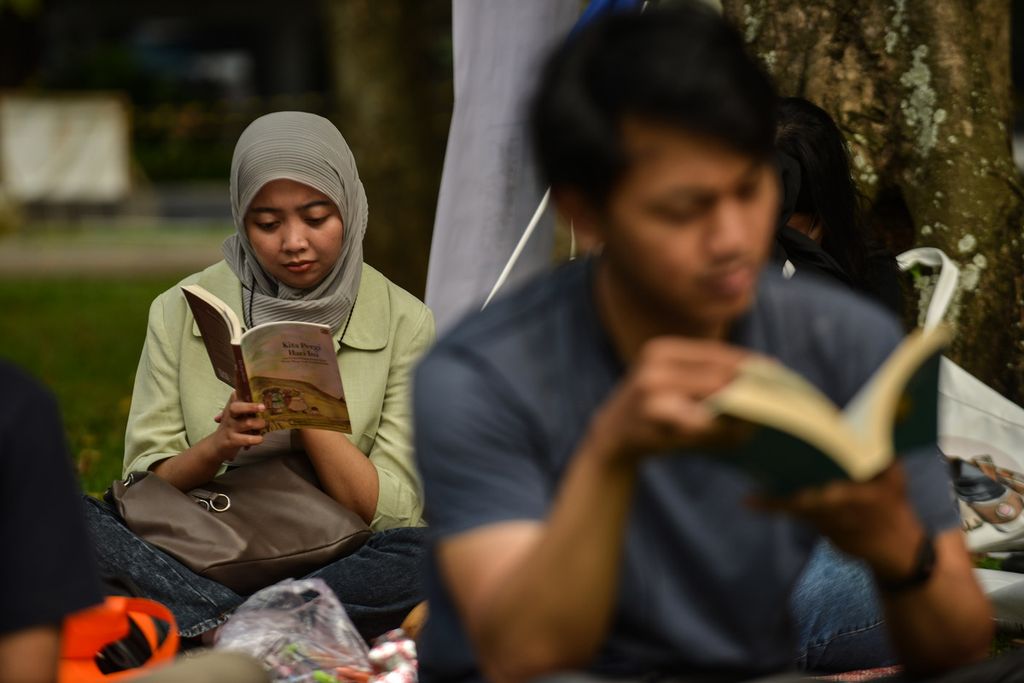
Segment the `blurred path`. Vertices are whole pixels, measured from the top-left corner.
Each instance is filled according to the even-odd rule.
[[[67,232],[48,231],[37,235],[13,235],[0,237],[0,278],[36,278],[82,276],[138,276],[192,273],[221,259],[220,245],[224,237],[231,232],[227,225],[223,229],[182,231],[161,229],[138,231],[123,230],[101,231],[92,229]]]

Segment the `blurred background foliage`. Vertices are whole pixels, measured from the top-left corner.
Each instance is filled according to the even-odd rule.
[[[0,318],[0,336],[4,341],[3,357],[31,371],[54,391],[62,409],[70,448],[76,459],[84,490],[95,493],[101,492],[120,474],[124,433],[135,369],[145,334],[146,313],[154,297],[175,283],[176,277],[119,277],[83,279],[62,277],[24,281],[0,279],[0,300],[5,311]]]
[[[452,105],[451,0],[177,0],[0,0],[0,112],[7,97],[68,99],[102,95],[122,103],[127,125],[129,187],[123,195],[103,201],[53,199],[18,200],[0,172],[0,355],[19,363],[54,388],[66,413],[69,440],[90,491],[102,489],[119,470],[126,413],[150,300],[182,277],[219,259],[219,243],[232,231],[227,179],[234,142],[248,122],[269,111],[302,110],[326,116],[338,125],[355,152],[369,200],[370,222],[365,245],[366,259],[415,295],[423,294],[433,220]],[[1024,158],[1022,90],[1024,0],[1013,0],[1011,18],[1015,157]],[[799,15],[802,3],[776,0]],[[3,123],[0,117],[0,158],[4,150]]]

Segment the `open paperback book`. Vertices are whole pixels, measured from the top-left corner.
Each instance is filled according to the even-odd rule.
[[[268,422],[265,431],[301,428],[316,428],[351,433],[351,426],[332,334],[328,326],[301,322],[270,322],[245,330],[234,311],[221,300],[199,285],[184,285],[181,289],[195,319],[217,377],[235,389],[239,400],[264,403],[266,410],[261,416]]]
[[[705,400],[712,412],[734,422],[729,446],[718,455],[753,475],[769,494],[786,495],[800,489],[838,479],[867,481],[886,469],[897,454],[937,442],[938,358],[951,337],[948,328],[941,326],[930,331],[917,331],[908,336],[878,369],[844,409],[840,409],[805,379],[778,363],[761,359],[745,362],[735,380]]]

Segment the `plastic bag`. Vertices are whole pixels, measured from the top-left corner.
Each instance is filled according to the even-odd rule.
[[[367,683],[374,672],[370,662],[368,648],[331,589],[320,579],[292,580],[288,579],[264,589],[251,596],[218,631],[215,646],[219,649],[241,651],[257,659],[268,669],[274,681],[328,683],[343,681]]]

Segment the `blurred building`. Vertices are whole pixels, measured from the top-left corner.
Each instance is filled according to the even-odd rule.
[[[36,121],[30,133],[58,130],[81,137],[88,126],[74,125],[65,105],[80,97],[82,101],[95,103],[104,96],[126,105],[130,191],[121,201],[73,202],[76,215],[88,211],[146,213],[172,218],[224,218],[229,215],[223,191],[235,139],[248,122],[266,111],[291,108],[330,114],[328,45],[320,1],[294,0],[290,3],[236,0],[182,0],[172,3],[154,0],[24,0],[20,3],[0,3],[0,89],[20,98],[16,112],[46,112],[48,116],[7,117],[8,131],[2,134],[24,140],[29,128],[10,132],[11,121]],[[91,145],[65,144],[45,164],[63,166],[60,155],[125,156],[112,145],[107,155],[95,139]],[[50,202],[33,200],[37,211],[62,202],[62,192],[52,192]],[[21,158],[11,169],[42,162]],[[38,147],[36,157],[47,156]]]
[[[171,3],[160,0],[50,0],[40,9],[40,33],[42,48],[39,66],[43,82],[59,87],[127,87],[138,104],[154,105],[161,96],[174,100],[189,99],[267,97],[325,91],[327,74],[320,3],[313,0],[282,2],[234,0],[181,0]]]

